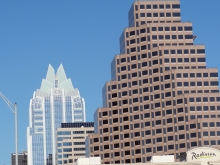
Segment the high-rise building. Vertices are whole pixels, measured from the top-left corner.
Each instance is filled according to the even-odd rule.
[[[28,156],[27,157],[27,152],[25,151],[22,152],[24,153],[19,153],[18,156],[18,165],[28,165],[27,159],[28,160],[27,158]],[[12,154],[11,155],[11,165],[16,165],[16,159],[15,161],[16,157],[15,153],[14,153]]]
[[[198,146],[210,145],[220,149],[220,98],[217,68],[206,68],[205,48],[204,45],[195,45],[192,24],[191,22],[181,22],[180,9],[180,4],[179,0],[140,0],[133,3],[129,12],[129,27],[125,28],[120,38],[120,50],[121,54],[115,56],[111,65],[112,80],[106,83],[103,89],[103,108],[98,108],[94,115],[94,126],[95,134],[88,136],[86,143],[86,153],[88,157],[100,156],[103,163],[134,163],[150,161],[152,155],[174,155],[176,160],[181,153],[185,153],[188,149]]]
[[[76,165],[76,162],[77,158],[83,158],[86,156],[85,151],[85,140],[88,135],[94,133],[94,123],[92,122],[82,122],[78,123],[62,123],[60,128],[57,129],[57,163],[58,165],[61,164]]]
[[[86,118],[85,113],[85,103],[83,98],[81,98],[78,89],[74,88],[72,84],[71,79],[67,79],[62,63],[58,69],[56,75],[54,70],[51,65],[49,65],[46,78],[42,80],[41,88],[34,92],[33,97],[30,101],[29,112],[29,126],[27,129],[27,137],[28,159],[29,165],[55,165],[56,159],[56,131],[61,125],[61,123],[72,122],[85,122]]]

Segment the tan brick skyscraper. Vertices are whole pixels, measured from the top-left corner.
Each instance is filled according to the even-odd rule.
[[[112,80],[106,83],[103,89],[103,108],[98,108],[94,115],[95,125],[95,134],[88,137],[86,143],[87,147],[86,150],[87,156],[101,156],[102,163],[133,163],[150,161],[151,155],[161,155],[174,154],[176,158],[180,154],[185,152],[192,147],[210,145],[220,149],[220,96],[218,82],[218,72],[216,68],[206,68],[205,51],[204,45],[193,45],[194,38],[191,22],[181,22],[180,11],[180,4],[179,0],[144,0],[134,2],[129,12],[129,27],[124,30],[120,38],[120,54],[115,56],[111,66]]]

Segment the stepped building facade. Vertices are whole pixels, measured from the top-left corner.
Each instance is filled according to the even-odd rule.
[[[49,65],[46,78],[42,80],[41,88],[34,92],[33,97],[30,101],[29,112],[29,126],[27,129],[27,137],[28,159],[28,165],[56,165],[56,150],[57,150],[56,146],[57,142],[56,135],[56,130],[61,127],[61,123],[85,122],[86,118],[85,113],[85,103],[83,98],[81,98],[78,89],[74,88],[72,84],[71,79],[67,79],[62,63],[56,73],[51,65]]]
[[[193,147],[210,145],[220,150],[220,98],[217,68],[206,68],[205,45],[195,45],[192,24],[191,22],[182,22],[180,11],[180,0],[141,0],[133,3],[129,12],[129,27],[124,30],[120,38],[120,54],[115,56],[111,65],[111,81],[107,82],[103,89],[103,108],[98,108],[94,115],[94,126],[95,134],[89,136],[86,141],[86,153],[88,157],[100,156],[103,164],[149,162],[152,155],[174,155],[177,162],[179,155],[184,154],[188,150]]]

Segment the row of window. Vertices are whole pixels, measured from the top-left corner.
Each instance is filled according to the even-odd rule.
[[[63,148],[63,153],[64,152],[72,152],[74,150],[75,151],[85,151],[85,148],[73,148],[73,149],[72,151],[72,148]],[[58,154],[60,152],[62,152],[62,149],[61,151],[59,150],[58,150]]]
[[[136,103],[140,101],[140,102],[145,101],[149,101],[149,96],[143,96],[143,100],[142,101],[142,97],[138,98],[129,99],[125,99],[121,101],[114,101],[112,102],[112,106],[118,106],[118,102],[119,104],[119,106],[129,104]],[[162,107],[163,109],[166,106],[170,106],[172,105],[172,101],[165,101],[167,102],[162,102],[162,104],[159,102],[154,104],[154,107],[152,103],[151,105],[151,109]],[[177,99],[177,101],[173,100],[173,105],[175,106],[177,104],[181,104],[183,103],[182,99]],[[144,109],[150,109],[150,106],[148,105],[144,105]],[[160,95],[156,96],[159,97],[159,96]]]
[[[196,78],[207,77],[218,77],[218,73],[216,72],[212,72],[210,73],[178,73],[176,74],[176,78],[189,78],[187,77],[193,78],[198,77]]]
[[[191,115],[190,118],[192,120],[198,118],[196,119],[207,118],[220,118],[220,115],[209,115],[211,116],[207,115],[200,115],[194,116],[196,115]]]
[[[186,86],[202,86],[202,84],[205,86],[218,86],[218,81],[210,81],[212,82],[204,81],[206,82],[201,83],[203,82],[177,82],[177,87]],[[169,88],[174,88],[175,88],[174,83],[173,83],[172,87],[171,87],[170,83],[167,84],[158,85],[151,87],[150,88],[150,92],[152,92],[158,90],[163,90]],[[144,79],[139,81],[139,85],[149,84],[148,83],[148,79]],[[153,81],[155,82],[159,81],[159,77],[154,77],[152,80],[150,77],[150,83],[153,83]],[[129,81],[129,86],[134,86],[138,85],[138,81],[133,81],[130,83]],[[125,75],[121,75],[121,78],[122,80],[127,78],[127,77],[126,73]],[[122,88],[127,87],[127,83],[122,83]],[[148,92],[148,89],[149,88],[143,88],[147,90],[147,91],[142,91],[144,92]],[[136,74],[134,74],[134,77],[136,77]],[[116,89],[115,87],[114,89]]]
[[[119,156],[122,157],[129,155],[130,156],[132,155],[133,156],[137,154],[142,154],[149,153],[153,152],[156,153],[156,151],[163,151],[163,149],[166,153],[167,150],[172,150],[176,149],[177,150],[182,148],[186,148],[186,145],[185,143],[182,143],[174,145],[172,144],[165,146],[152,147],[146,148],[146,150],[145,151],[140,149],[136,149],[131,151],[129,150],[121,152],[116,152],[112,153],[112,159],[114,156],[114,158]],[[104,153],[104,158],[108,158],[110,157],[110,153]],[[191,147],[193,147],[197,146],[197,142],[191,142]],[[96,151],[100,150],[99,147],[100,146],[95,146],[94,149],[94,151]],[[188,148],[189,146],[189,145],[187,146]]]
[[[219,111],[220,110],[220,106],[190,106],[190,111],[203,111],[201,110],[205,111],[209,111],[207,110],[213,111],[218,110]]]
[[[185,49],[183,50],[180,49],[176,50],[164,50],[164,53],[165,55],[170,54],[205,54],[205,49],[196,49],[198,50],[193,49],[187,50],[189,49]],[[147,58],[147,54],[145,54],[147,53],[143,54],[140,56],[139,54],[137,59],[136,55],[129,57],[127,57],[127,63],[129,63],[131,61],[138,60],[136,59],[140,60],[145,58]],[[148,58],[152,58],[150,57],[153,56],[151,57],[156,56],[158,55],[157,50],[156,52],[152,52],[152,56],[151,53],[148,53]],[[120,61],[120,63],[124,63],[126,62],[126,58],[121,58]],[[119,63],[119,58],[117,61],[118,65]],[[162,54],[160,50],[160,52],[160,57]]]
[[[216,131],[211,131],[209,132],[205,131],[204,133],[203,131],[203,136],[220,136],[220,131],[214,132]]]
[[[165,58],[164,61],[164,63],[182,63],[197,62],[206,62],[206,59],[204,58]]]
[[[161,121],[159,119],[157,124],[155,123],[157,122],[152,122],[152,126],[151,126],[151,122],[147,122],[143,123],[146,125],[143,125],[139,123],[131,124],[129,128],[129,125],[125,125],[125,126],[124,130],[129,129],[142,128],[148,127],[148,126],[154,127],[155,125],[161,125]],[[176,132],[178,131],[177,127],[175,127],[171,126],[173,127],[169,127],[162,129],[161,128],[154,130],[152,130],[152,135],[159,134],[163,132],[164,132],[164,134],[168,132]],[[108,129],[110,128],[103,128],[103,133],[112,133],[112,131],[119,131],[123,131],[123,128],[118,126],[113,126],[115,127]],[[174,122],[180,122],[184,121],[184,116],[180,116],[182,117],[177,117]],[[130,136],[129,133],[123,134],[124,138],[130,138]],[[145,135],[151,135],[151,130],[147,130],[146,132],[145,130]],[[192,129],[196,128],[196,124],[190,124],[190,128],[191,129]],[[172,123],[174,119],[170,118],[168,120],[167,118],[167,122]],[[134,134],[134,138],[140,136],[140,132],[136,133],[138,134]],[[179,126],[179,130],[184,130],[184,126]],[[164,125],[169,124],[164,121],[163,124]],[[190,129],[189,128],[188,126],[186,126],[186,130]],[[133,136],[132,134],[130,135]],[[133,137],[131,137],[132,139]],[[116,140],[115,138],[114,140]],[[119,129],[120,127],[120,130]]]
[[[182,35],[157,35],[159,36],[155,35],[152,35],[152,40],[164,40],[164,39],[168,40],[173,39],[171,40],[181,39],[179,40],[186,39],[191,39],[194,37],[191,35],[184,35],[186,36]],[[137,44],[141,43],[139,42],[151,41],[150,36],[146,37],[137,38]],[[127,41],[127,45],[125,46],[128,46],[136,43],[136,39],[132,39],[129,41]],[[147,49],[147,46],[145,45],[140,46],[142,47],[138,47],[138,51],[140,48],[140,50],[144,50]],[[152,44],[152,47],[156,47],[159,45],[157,44]],[[164,46],[164,44],[162,43],[160,43],[159,46]],[[150,44],[148,44],[148,49],[150,50]],[[166,43],[167,46],[171,44],[170,43]],[[177,45],[176,43],[172,45]],[[178,53],[181,54],[183,53]]]
[[[130,36],[128,35],[133,36],[141,34],[146,33],[146,29],[148,34],[149,33],[151,32],[149,31],[156,32],[171,31],[175,32],[180,31],[192,31],[192,29],[193,31],[192,26],[183,26],[185,27],[180,26],[176,27],[176,26],[169,27],[171,26],[162,27],[163,26],[159,27],[151,27],[151,29],[149,28],[145,29],[147,28],[140,29],[139,31],[137,30],[135,34],[135,31],[131,31],[128,33],[127,31],[126,35],[126,39],[127,38]]]
[[[67,146],[78,145],[85,145],[85,142],[72,142],[74,143],[70,142],[63,142],[63,146]],[[58,147],[61,147],[62,145],[62,143],[58,143]]]
[[[204,127],[220,127],[220,122],[215,122],[217,123],[213,122],[207,123],[208,122],[203,122],[202,125]]]
[[[218,86],[218,81],[211,81],[210,83],[207,81],[203,82],[177,82],[177,87],[182,87],[182,86],[186,87],[191,86],[195,87],[196,86]]]
[[[180,9],[180,5],[179,4],[175,4],[169,5],[171,4],[165,4],[167,5],[161,4],[157,5],[157,4],[152,5],[148,4],[149,5],[141,5],[140,4],[139,9]],[[138,5],[135,5],[135,10],[138,11]]]
[[[147,113],[141,114],[140,117],[141,121],[144,118],[154,118],[160,116],[166,116],[174,114],[175,116],[177,113],[181,113],[185,111],[184,110],[183,108],[178,108],[176,109],[170,109],[160,112],[162,111]],[[118,113],[118,110],[114,110],[113,109],[112,114],[110,110],[109,115],[109,116],[117,114],[127,113],[129,112],[128,108],[123,108],[122,110],[120,109]],[[216,118],[216,115],[210,115],[212,116],[206,115],[197,115],[197,118]],[[128,117],[124,116],[126,117],[120,117],[120,123],[123,123],[123,121],[129,121],[129,117],[127,116]],[[137,111],[139,110],[139,106],[135,106],[133,107],[134,108],[130,107],[130,111],[132,114],[132,111]],[[100,117],[105,116],[108,116],[108,112],[107,111],[103,111],[105,112],[102,112],[102,116],[100,114]],[[113,118],[115,119],[114,120],[110,119],[110,125],[113,121],[113,123],[117,121],[118,123],[118,119]],[[196,117],[195,115],[191,115],[190,118],[192,119],[196,119]],[[220,127],[220,123],[216,123],[216,126]],[[220,106],[216,106],[218,107],[216,108],[220,110]],[[210,108],[206,107],[202,109],[208,109]],[[130,118],[131,122],[132,121],[132,115]],[[220,118],[220,115],[217,115],[218,118]],[[185,108],[186,113],[187,112],[187,108]],[[137,118],[137,116],[133,117],[133,118]],[[212,109],[211,106],[210,109]],[[200,109],[199,107],[198,109]],[[176,120],[175,118],[174,120]],[[101,123],[100,124],[101,126]]]
[[[127,108],[119,109],[120,110],[116,109],[108,112],[109,111],[106,111],[102,112],[99,116],[101,119],[104,116],[112,116],[124,113],[128,113],[128,112],[132,113],[134,111],[141,111],[145,108],[147,108],[150,106],[148,105],[144,105],[146,106],[139,105],[141,106],[135,106]],[[151,113],[145,113],[142,117],[142,114],[140,118],[153,118],[158,116],[162,116],[180,113],[185,111],[182,109],[184,108],[178,108],[173,110],[169,109],[165,111],[160,112],[155,112],[155,115],[152,111],[152,115]],[[193,106],[191,106],[190,109],[190,111],[195,111],[195,109],[200,110],[198,111],[202,110],[202,108],[201,106],[197,106],[196,108]],[[211,107],[205,106],[204,105],[203,110],[207,111],[208,109],[213,110],[215,106],[209,106]],[[220,106],[217,106],[216,110],[220,110]],[[187,106],[185,109],[186,113],[187,111]],[[179,100],[180,103],[183,101]],[[204,118],[208,118],[210,117],[206,117]],[[125,118],[123,119],[124,120],[127,118]],[[119,119],[122,120],[122,119],[122,118]],[[126,119],[128,120],[128,118]],[[119,121],[121,122],[123,121]]]
[[[132,77],[141,77],[145,75],[148,75],[148,71],[146,70],[138,73],[136,72],[129,74],[125,74],[118,77],[119,82],[121,77],[121,80],[129,78],[127,79],[129,79]],[[127,82],[120,84],[118,84],[118,89],[129,87],[133,86],[138,85],[138,81],[133,81],[127,83]],[[195,86],[197,83],[197,86],[202,86],[202,82],[200,81],[196,82],[198,83],[194,82],[179,82],[178,81],[177,86],[189,86],[189,83],[191,86]],[[168,75],[167,74],[165,78],[164,76],[164,80],[163,77],[154,77],[149,79],[151,85],[153,82],[162,81],[160,82],[171,79],[166,77],[168,77]],[[218,86],[218,81],[212,81],[209,83],[208,81],[204,81],[204,86],[210,86],[208,85],[214,86]],[[199,78],[202,77],[202,74],[200,73],[189,73],[189,77],[191,78],[195,78],[195,77]],[[176,78],[188,78],[188,74],[187,73],[183,73],[183,77],[181,73],[178,73],[176,77]],[[144,79],[142,80],[143,81],[139,80],[139,85],[146,84],[148,83],[148,79]],[[117,85],[112,85],[111,88],[111,90],[117,89]],[[153,68],[153,73],[159,73],[158,72],[158,68],[154,69]],[[210,77],[214,77],[218,76],[217,72],[216,74],[210,74]],[[208,73],[203,73],[203,78],[204,77],[208,77]],[[110,91],[110,86],[108,86],[108,91]],[[165,69],[169,70],[170,69],[165,67]],[[160,88],[163,90],[163,87]],[[149,91],[145,91],[143,92],[147,92]],[[150,76],[152,73],[152,72],[149,73],[151,73]],[[175,77],[171,78],[174,79],[174,78]],[[125,67],[122,69],[123,70]],[[152,89],[151,92],[153,91]],[[194,91],[193,93],[195,93]],[[173,87],[174,89],[174,86]]]
[[[216,102],[214,101],[219,102],[220,102],[220,97],[215,97],[217,98],[213,97],[208,97],[210,98],[206,97],[202,97],[204,98],[198,97],[194,98],[189,98],[189,102]]]
[[[205,54],[205,49],[193,49],[187,50],[189,49],[185,49],[183,50],[179,49],[177,50],[164,50],[164,55],[169,55],[170,53],[170,55],[174,54],[172,55],[181,54],[188,54],[186,55],[193,54]],[[119,63],[119,59],[117,60],[117,64],[123,63],[127,62],[128,63],[131,61],[140,60],[146,58],[147,58],[147,54],[145,52],[144,54],[136,56],[137,55],[134,55],[129,57],[128,56],[126,61],[126,58],[121,58]],[[157,56],[158,54],[157,50],[156,52],[148,53],[148,58],[150,58],[154,56]],[[161,57],[162,53],[162,52],[159,53]],[[132,42],[135,42],[135,40],[132,40]]]
[[[179,112],[183,112],[183,108],[179,108],[178,107],[177,112],[175,108],[173,111],[170,109],[169,109],[165,111],[161,111],[163,112],[159,111],[154,113],[154,112],[150,113],[146,113],[142,116],[144,117],[141,116],[141,118],[150,118],[150,117],[153,118],[158,116],[162,116],[161,115],[162,112],[164,117],[166,115],[176,114],[176,112],[181,113]],[[103,116],[108,116],[109,113],[109,116],[117,114],[120,114],[129,112],[129,109],[128,108],[124,108],[119,110],[115,109],[117,110],[112,110],[112,114],[110,110],[109,112],[107,111],[102,112],[102,115],[100,115],[100,119]],[[134,106],[133,109],[133,111],[137,111],[139,110],[139,106]],[[128,121],[128,117],[126,118],[127,117],[123,118],[124,121]],[[130,107],[130,112],[132,112],[132,107]]]
[[[127,54],[132,53],[138,51],[139,52],[143,50],[148,50],[146,49],[150,50],[151,49],[150,45],[151,46],[150,44],[146,45],[143,45],[139,47],[138,46],[136,50],[136,47],[135,47],[128,49],[127,50]],[[185,39],[193,39],[193,35],[185,35]],[[153,48],[159,46],[164,46],[164,44],[158,44],[160,45],[156,44],[152,44],[152,46]],[[174,44],[172,44],[176,46],[178,44],[176,43]],[[165,44],[168,45],[170,45],[170,43]],[[192,45],[192,43],[189,44]],[[166,35],[169,36],[171,35]]]
[[[180,12],[174,12],[172,13],[168,12],[166,13],[142,13],[138,14],[140,15],[136,14],[136,19],[138,19],[138,15],[140,18],[147,17],[180,17],[181,16]]]

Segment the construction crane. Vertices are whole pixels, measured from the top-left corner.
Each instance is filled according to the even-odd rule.
[[[13,104],[0,92],[0,95],[5,102],[14,114],[15,116],[15,155],[16,165],[18,165],[18,124],[17,122],[18,120],[17,115],[18,117],[17,112],[17,103]]]

